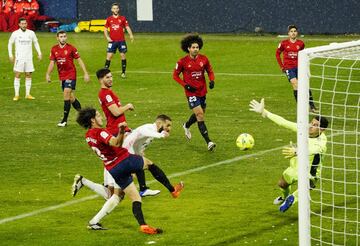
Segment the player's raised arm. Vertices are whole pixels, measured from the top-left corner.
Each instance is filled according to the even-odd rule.
[[[127,124],[126,122],[123,122],[119,124],[119,132],[117,136],[115,137],[111,137],[109,141],[109,145],[115,147],[121,147],[123,143],[125,131]]]
[[[147,125],[143,125],[145,126],[138,127],[137,130],[142,136],[152,138],[164,138],[169,136],[169,133],[165,131],[160,132],[160,133],[154,130],[150,125],[150,127]]]
[[[112,104],[108,106],[108,108],[113,116],[117,116],[116,117],[121,115],[125,113],[126,111],[130,110],[130,111],[134,110],[134,108],[133,104],[129,103],[124,106],[120,107],[115,104]]]
[[[85,82],[89,82],[90,81],[90,77],[87,71],[85,64],[80,57],[78,58],[77,59],[77,60],[80,66],[84,73],[84,80]]]
[[[293,122],[287,120],[282,117],[272,113],[265,109],[265,104],[264,99],[260,99],[262,100],[259,102],[255,100],[252,100],[249,105],[250,107],[250,109],[248,110],[261,114],[264,118],[268,118],[272,121],[278,125],[293,131],[297,132],[297,124]]]

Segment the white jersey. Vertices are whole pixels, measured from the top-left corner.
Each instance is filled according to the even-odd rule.
[[[142,125],[135,129],[128,135],[127,136],[124,141],[122,147],[128,149],[129,153],[133,154],[142,155],[144,151],[154,138],[164,138],[167,134],[167,133],[163,131],[164,132],[159,133],[157,129],[157,127],[155,123],[151,124],[146,124]]]
[[[11,34],[8,44],[8,49],[9,57],[13,57],[12,48],[12,47],[15,42],[15,59],[18,60],[24,61],[25,60],[32,60],[33,55],[32,54],[32,45],[34,42],[34,46],[39,56],[40,55],[41,55],[40,47],[36,36],[34,32],[31,30],[26,29],[25,31],[18,29]]]

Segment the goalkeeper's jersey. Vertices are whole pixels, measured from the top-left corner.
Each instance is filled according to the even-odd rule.
[[[313,163],[314,157],[315,155],[319,154],[320,156],[320,163],[318,164],[321,164],[323,157],[326,152],[327,148],[326,147],[327,142],[327,138],[324,132],[317,137],[315,138],[308,138],[309,158],[310,164]],[[278,125],[291,130],[295,132],[297,132],[297,124],[293,122],[287,120],[282,117],[267,111],[267,117]],[[294,156],[294,157],[290,159],[290,166],[296,168],[297,168],[298,164],[298,160],[297,156]]]

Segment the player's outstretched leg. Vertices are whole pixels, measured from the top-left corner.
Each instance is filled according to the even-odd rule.
[[[95,230],[105,230],[108,229],[101,226],[100,222],[106,215],[110,214],[117,205],[122,201],[124,197],[124,193],[119,189],[115,189],[114,193],[111,197],[111,198],[107,200],[99,212],[89,221],[89,225],[87,227],[88,229]]]
[[[107,188],[100,184],[92,182],[92,181],[87,179],[79,174],[76,174],[74,178],[74,182],[72,186],[72,195],[75,196],[82,187],[85,186],[89,188],[102,197],[107,200],[111,197],[111,191]]]
[[[146,184],[145,173],[143,169],[136,172],[137,180],[138,178],[139,188],[139,193],[141,197],[150,196],[154,196],[159,194],[160,192],[160,190],[151,190]]]
[[[181,182],[175,186],[172,185],[166,175],[160,168],[147,158],[143,157],[144,161],[144,168],[148,168],[148,169],[156,180],[162,184],[167,188],[174,198],[175,198],[179,197],[182,190],[183,190],[184,186],[183,182]]]
[[[138,222],[140,226],[140,231],[146,234],[157,234],[162,233],[162,230],[158,228],[154,228],[148,225],[145,221],[142,210],[142,205],[141,198],[133,182],[131,182],[124,190],[125,194],[132,200],[132,211],[134,216]]]

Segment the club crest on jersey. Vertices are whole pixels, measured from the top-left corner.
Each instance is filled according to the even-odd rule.
[[[65,49],[64,54],[67,55],[68,53],[67,49],[66,51]]]
[[[296,47],[299,51],[300,47],[298,44]]]
[[[199,63],[202,68],[204,64],[203,63],[203,62],[201,62]]]

